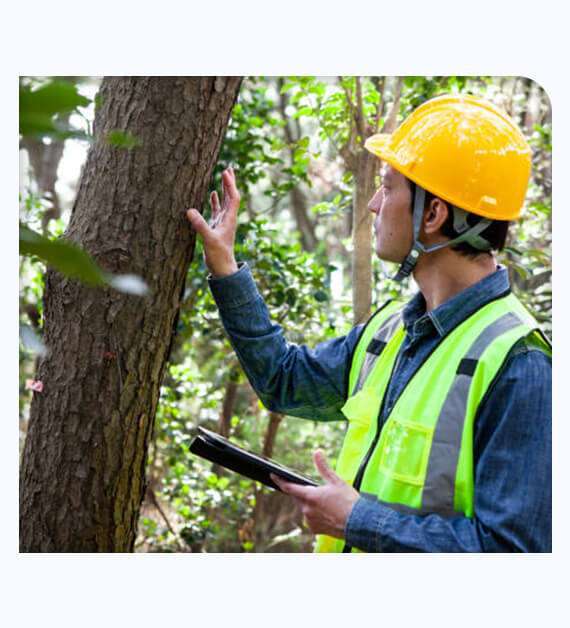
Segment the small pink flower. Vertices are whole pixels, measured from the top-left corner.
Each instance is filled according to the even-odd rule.
[[[27,379],[26,381],[25,388],[40,393],[43,391],[43,382],[39,380],[37,380]]]

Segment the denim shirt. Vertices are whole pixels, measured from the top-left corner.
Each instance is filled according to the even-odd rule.
[[[425,516],[400,513],[368,496],[360,496],[353,507],[345,528],[345,541],[353,547],[370,552],[551,552],[551,359],[527,339],[522,339],[513,347],[497,377],[479,406],[474,433],[474,517],[445,518],[433,513]],[[344,337],[323,342],[313,349],[288,343],[280,326],[271,322],[266,305],[259,293],[247,264],[242,263],[235,274],[222,278],[209,278],[210,287],[220,312],[221,320],[245,372],[264,405],[270,410],[308,419],[324,421],[346,419],[340,410],[346,400],[350,360],[363,326],[356,326]],[[404,307],[403,318],[406,334],[393,375],[387,390],[383,413],[380,419],[383,424],[410,378],[446,333],[481,307],[509,290],[507,269],[499,266],[496,271],[427,313],[424,296],[419,291]]]

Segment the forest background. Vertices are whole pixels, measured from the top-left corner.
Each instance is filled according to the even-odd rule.
[[[207,189],[218,188],[222,169],[233,164],[242,196],[236,257],[248,261],[274,320],[284,327],[291,342],[311,344],[342,334],[390,297],[412,295],[416,286],[402,287],[390,280],[395,268],[371,257],[371,221],[364,207],[377,182],[376,167],[363,150],[363,140],[372,132],[393,130],[412,109],[439,93],[474,93],[489,98],[515,118],[533,147],[533,169],[523,219],[510,229],[509,243],[498,259],[509,266],[513,288],[551,334],[551,105],[539,84],[522,77],[247,77],[242,81]],[[193,457],[187,447],[198,424],[227,435],[239,444],[272,457],[303,472],[313,474],[310,453],[320,446],[334,464],[345,426],[296,419],[269,412],[256,399],[223,333],[207,283],[199,242],[186,276],[175,333],[161,387],[154,425],[145,448],[146,484],[133,548],[137,551],[218,552],[309,552],[313,541],[291,499]],[[23,453],[33,397],[45,394],[36,370],[47,348],[41,339],[44,331],[45,262],[80,281],[106,284],[89,290],[117,291],[144,304],[148,288],[140,276],[100,277],[96,263],[64,244],[87,150],[93,141],[93,125],[100,79],[87,77],[21,78],[21,171],[20,214],[24,255],[20,259],[20,446]],[[106,136],[114,151],[129,153],[145,150],[140,138],[118,128]],[[43,94],[47,115],[38,121],[38,94]],[[105,360],[114,361],[111,350]]]

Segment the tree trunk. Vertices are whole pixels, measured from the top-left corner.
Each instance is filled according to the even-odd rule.
[[[105,289],[90,288],[48,270],[45,291],[45,341],[50,354],[41,361],[36,379],[43,381],[43,392],[34,394],[20,477],[20,551],[67,552],[132,551],[141,501],[145,490],[145,463],[162,379],[174,332],[187,270],[193,254],[195,240],[184,214],[185,207],[201,207],[241,79],[228,77],[139,77],[123,78],[115,77],[103,79],[95,119],[95,139],[87,157],[66,237],[86,249],[107,272],[133,273],[142,277],[150,287],[150,296],[142,298]],[[112,130],[126,131],[136,137],[140,145],[130,150],[111,146],[105,139]]]
[[[257,482],[254,487],[255,495],[255,505],[252,518],[253,522],[253,534],[257,553],[264,550],[265,546],[271,539],[275,527],[282,515],[283,507],[290,513],[290,502],[284,494],[274,490],[270,493],[263,492]],[[268,425],[264,437],[262,455],[268,458],[272,457],[279,426],[285,415],[270,411]]]
[[[57,173],[60,162],[63,155],[65,140],[54,138],[50,144],[45,144],[41,139],[31,136],[24,137],[21,143],[21,147],[26,149],[35,178],[40,196],[48,195],[53,206],[46,210],[42,217],[42,232],[47,235],[49,222],[53,219],[57,219],[62,215],[58,196],[55,187],[57,180]],[[69,115],[65,115],[62,121],[67,122]]]
[[[226,386],[222,407],[218,422],[218,433],[222,436],[226,438],[229,436],[231,425],[231,419],[233,415],[237,396],[238,384],[234,371],[232,371],[229,376]]]
[[[222,407],[218,421],[218,433],[225,438],[229,438],[231,427],[231,422],[237,398],[238,388],[238,370],[234,366],[230,371],[226,385]],[[214,463],[212,466],[212,472],[219,476],[226,475],[226,470],[223,466]]]
[[[297,186],[291,189],[290,194],[291,207],[301,238],[301,243],[304,250],[311,252],[315,250],[318,243],[315,232],[315,228],[308,215],[306,197],[300,188]]]
[[[353,241],[352,268],[353,322],[356,325],[366,321],[370,315],[372,292],[372,214],[368,209],[368,203],[374,192],[374,172],[378,164],[376,158],[364,149],[359,149],[357,156],[357,171],[355,177],[355,185],[353,209],[353,224],[352,237]]]
[[[278,428],[283,418],[283,415],[275,412],[270,412],[269,417],[269,422],[264,440],[262,455],[270,458],[273,454],[274,447]]]

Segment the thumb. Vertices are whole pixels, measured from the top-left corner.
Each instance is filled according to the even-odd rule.
[[[207,240],[211,234],[212,231],[205,219],[202,216],[196,209],[188,209],[186,213],[188,219],[195,231],[205,240]]]
[[[327,462],[324,454],[321,450],[317,450],[313,456],[314,463],[319,473],[327,482],[332,483],[336,483],[343,480],[330,468]]]

